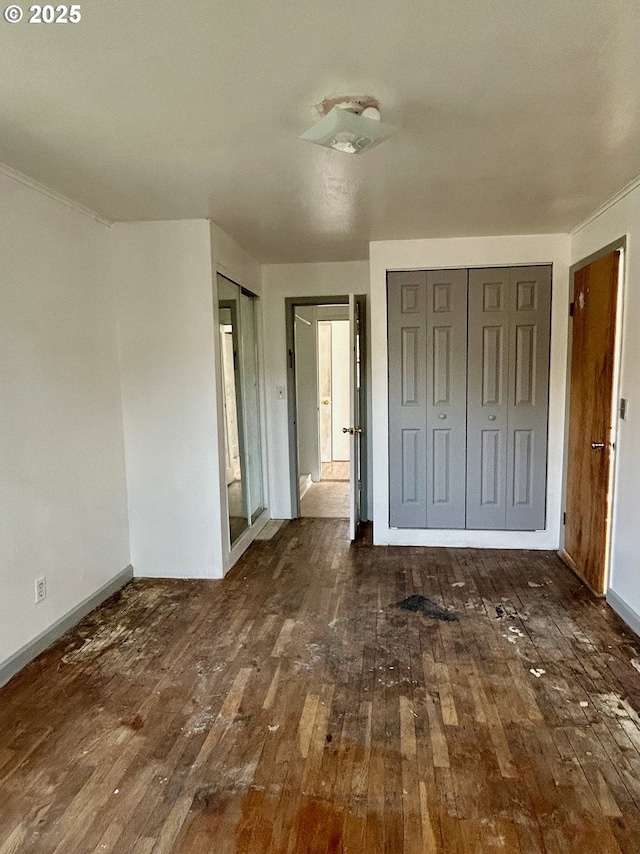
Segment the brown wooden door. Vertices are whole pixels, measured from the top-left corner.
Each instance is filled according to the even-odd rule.
[[[597,594],[604,594],[606,590],[609,477],[610,470],[616,313],[619,253],[615,251],[576,271],[574,282],[573,335],[571,359],[567,492],[564,551],[574,569]]]

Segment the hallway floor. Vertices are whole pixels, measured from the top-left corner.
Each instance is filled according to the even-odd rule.
[[[455,854],[500,851],[510,854],[637,854],[639,843],[639,640],[601,600],[595,600],[552,552],[372,547],[366,540],[350,546],[345,521],[300,519],[283,526],[272,539],[254,543],[224,581],[135,580],[28,666],[0,691],[2,721],[0,755],[4,784],[1,852],[16,854],[152,854],[256,854],[448,852]]]
[[[349,481],[350,475],[350,465],[349,461],[334,461],[330,462],[323,462],[321,468],[321,480]]]
[[[312,483],[301,498],[300,507],[301,516],[312,518],[349,518],[349,507],[350,487],[349,482],[341,481],[323,481]]]

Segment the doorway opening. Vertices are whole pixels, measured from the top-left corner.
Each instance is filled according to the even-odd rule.
[[[363,378],[364,328],[364,298],[346,295],[342,297],[287,299],[287,339],[289,366],[289,425],[292,503],[294,516],[349,519],[351,539],[355,539],[360,518],[365,518],[363,503],[363,461],[366,457],[363,423],[366,410]]]
[[[304,517],[322,517],[349,518],[350,449],[349,434],[342,431],[350,422],[349,390],[349,330],[348,305],[328,305],[324,306],[299,306],[295,313],[296,406],[298,427],[297,434],[300,507],[300,515]]]

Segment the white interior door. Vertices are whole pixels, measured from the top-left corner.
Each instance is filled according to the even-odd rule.
[[[360,396],[360,326],[359,307],[353,294],[349,295],[349,384],[350,424],[346,429],[349,434],[350,444],[350,518],[349,531],[351,541],[355,540],[358,532],[360,517],[360,437],[361,432],[359,404]]]
[[[344,424],[351,424],[350,396],[351,391],[350,386],[349,355],[351,347],[351,338],[349,320],[331,320],[331,406],[332,428],[332,462],[344,462],[350,460],[350,436],[343,431]]]
[[[332,380],[332,330],[330,321],[318,321],[318,375],[319,409],[320,455],[321,463],[332,461],[332,409],[331,400],[332,390],[331,386]]]

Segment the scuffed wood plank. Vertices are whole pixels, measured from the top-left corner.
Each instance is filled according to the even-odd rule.
[[[307,695],[302,711],[298,727],[299,747],[301,756],[305,759],[308,757],[319,699],[318,695]]]

